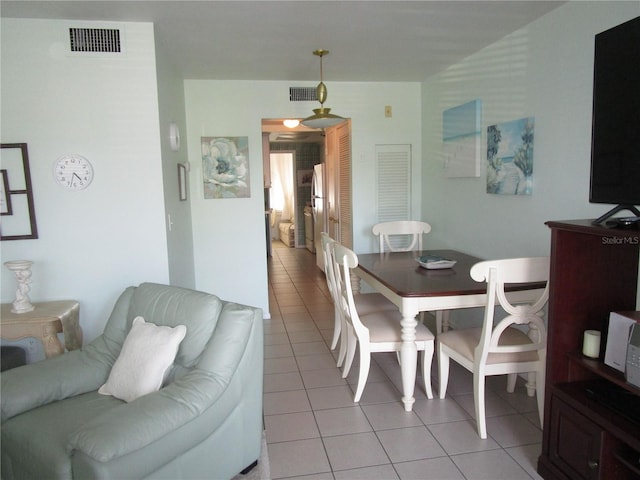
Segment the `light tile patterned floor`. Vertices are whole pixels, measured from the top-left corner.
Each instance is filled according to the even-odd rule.
[[[506,377],[492,377],[487,382],[487,425],[489,438],[481,440],[475,430],[471,375],[453,362],[446,400],[427,400],[420,377],[416,383],[416,402],[412,412],[405,412],[402,405],[400,371],[395,354],[374,354],[367,385],[360,403],[352,402],[357,379],[357,364],[346,380],[342,378],[335,362],[337,353],[329,349],[333,328],[334,311],[323,272],[315,265],[315,256],[305,249],[288,248],[280,242],[274,242],[273,255],[269,260],[269,295],[271,319],[265,321],[264,416],[272,479],[334,480],[335,479],[469,479],[540,479],[535,470],[541,447],[541,436],[535,399],[527,396],[523,383],[519,380],[515,394],[506,393]],[[434,360],[433,380],[434,390],[437,385]]]

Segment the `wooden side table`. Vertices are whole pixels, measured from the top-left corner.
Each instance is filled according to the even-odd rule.
[[[41,341],[47,358],[62,354],[65,349],[72,350],[82,348],[82,330],[79,324],[79,302],[70,300],[55,301],[34,303],[35,309],[29,312],[17,314],[11,312],[12,304],[1,304],[0,337],[9,340],[17,340],[29,337],[35,337]],[[59,341],[57,334],[63,332],[65,346]]]

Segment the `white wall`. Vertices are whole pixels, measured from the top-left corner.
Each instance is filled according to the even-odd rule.
[[[588,203],[590,160],[594,35],[639,15],[640,9],[638,2],[570,2],[424,82],[422,88],[423,126],[423,219],[432,223],[431,243],[440,246],[447,246],[485,258],[550,255],[550,232],[544,221],[599,217],[613,206]],[[532,196],[507,196],[486,194],[486,132],[488,125],[535,116],[534,161],[534,184]],[[442,176],[442,111],[474,99],[482,99],[482,166],[480,178],[448,179]],[[473,312],[455,312],[454,317],[463,318]],[[640,306],[640,288],[637,301]]]
[[[224,298],[258,306],[268,313],[268,298],[264,225],[264,209],[262,179],[261,122],[262,118],[307,117],[319,105],[315,102],[289,102],[289,86],[316,86],[305,82],[278,82],[187,80],[185,86],[189,159],[192,165],[190,198],[192,207],[197,288],[214,292]],[[329,95],[326,104],[335,113],[352,119],[352,166],[354,217],[354,247],[357,252],[372,251],[375,245],[369,230],[375,221],[375,183],[374,152],[376,144],[412,143],[414,155],[414,174],[415,218],[420,218],[420,162],[421,154],[420,85],[416,83],[344,83],[326,80]],[[203,195],[200,139],[204,136],[249,136],[251,179],[251,199],[204,200]],[[384,118],[384,105],[393,106],[393,118]]]
[[[591,205],[588,201],[591,131],[593,49],[594,35],[640,14],[638,2],[570,2],[532,23],[424,82],[422,90],[423,120],[423,219],[433,223],[432,238],[438,242],[482,257],[548,255],[550,233],[544,221],[597,217],[612,207],[605,205]],[[534,160],[534,184],[532,196],[491,195],[486,193],[486,130],[489,125],[531,116],[535,117]],[[442,111],[474,99],[482,99],[482,168],[480,178],[447,179],[442,176]]]
[[[123,28],[127,54],[117,58],[91,57],[70,57],[65,54],[69,26],[97,26],[93,23],[2,18],[1,139],[3,143],[28,142],[39,238],[35,240],[2,241],[2,260],[28,259],[34,261],[31,300],[76,299],[81,303],[81,321],[87,343],[101,332],[115,301],[125,287],[145,281],[168,283],[167,247],[163,198],[158,103],[153,26],[147,23],[106,24]],[[92,162],[95,173],[94,181],[87,189],[77,192],[68,191],[56,184],[52,171],[56,158],[69,153],[82,154]],[[0,270],[2,303],[11,302],[15,297],[15,279],[3,266]]]
[[[188,158],[186,140],[186,123],[183,79],[176,71],[163,51],[163,46],[156,37],[156,53],[159,111],[159,125],[161,141],[162,167],[165,203],[170,284],[187,288],[195,288],[195,272],[190,201],[179,200],[178,175],[178,163],[187,164]],[[180,128],[180,148],[176,152],[171,148],[169,138],[169,126],[173,122]],[[187,167],[187,184],[191,174]]]

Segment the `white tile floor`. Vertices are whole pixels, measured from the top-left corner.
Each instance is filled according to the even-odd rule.
[[[475,427],[471,375],[452,361],[447,398],[427,400],[419,378],[416,383],[416,402],[412,412],[406,413],[401,402],[400,372],[395,354],[374,354],[370,373],[362,399],[357,404],[352,401],[358,372],[355,365],[346,381],[342,379],[329,345],[333,331],[333,308],[324,275],[315,265],[315,256],[305,249],[288,248],[276,241],[269,262],[269,295],[271,319],[265,321],[264,417],[272,478],[317,480],[334,479],[510,479],[541,479],[535,470],[541,447],[541,435],[535,398],[528,397],[520,379],[515,394],[506,393],[506,377],[493,377],[487,383],[487,425],[489,437],[485,440],[479,439]],[[433,385],[437,386],[434,360]]]

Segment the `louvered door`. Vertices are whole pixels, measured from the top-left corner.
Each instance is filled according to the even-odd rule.
[[[378,222],[383,222],[403,220],[411,220],[411,145],[407,144],[399,145],[377,145],[375,150],[377,181],[377,204]],[[409,237],[395,236],[390,239],[394,247],[402,248],[408,245]]]
[[[339,176],[338,187],[339,195],[338,199],[339,203],[339,222],[340,242],[349,248],[353,248],[353,229],[352,206],[351,151],[351,142],[350,121],[347,121],[337,127],[338,141],[338,150]]]
[[[352,248],[353,244],[353,228],[351,170],[351,138],[350,119],[337,126],[326,129],[326,189],[328,220],[327,231],[330,236],[347,247]]]

